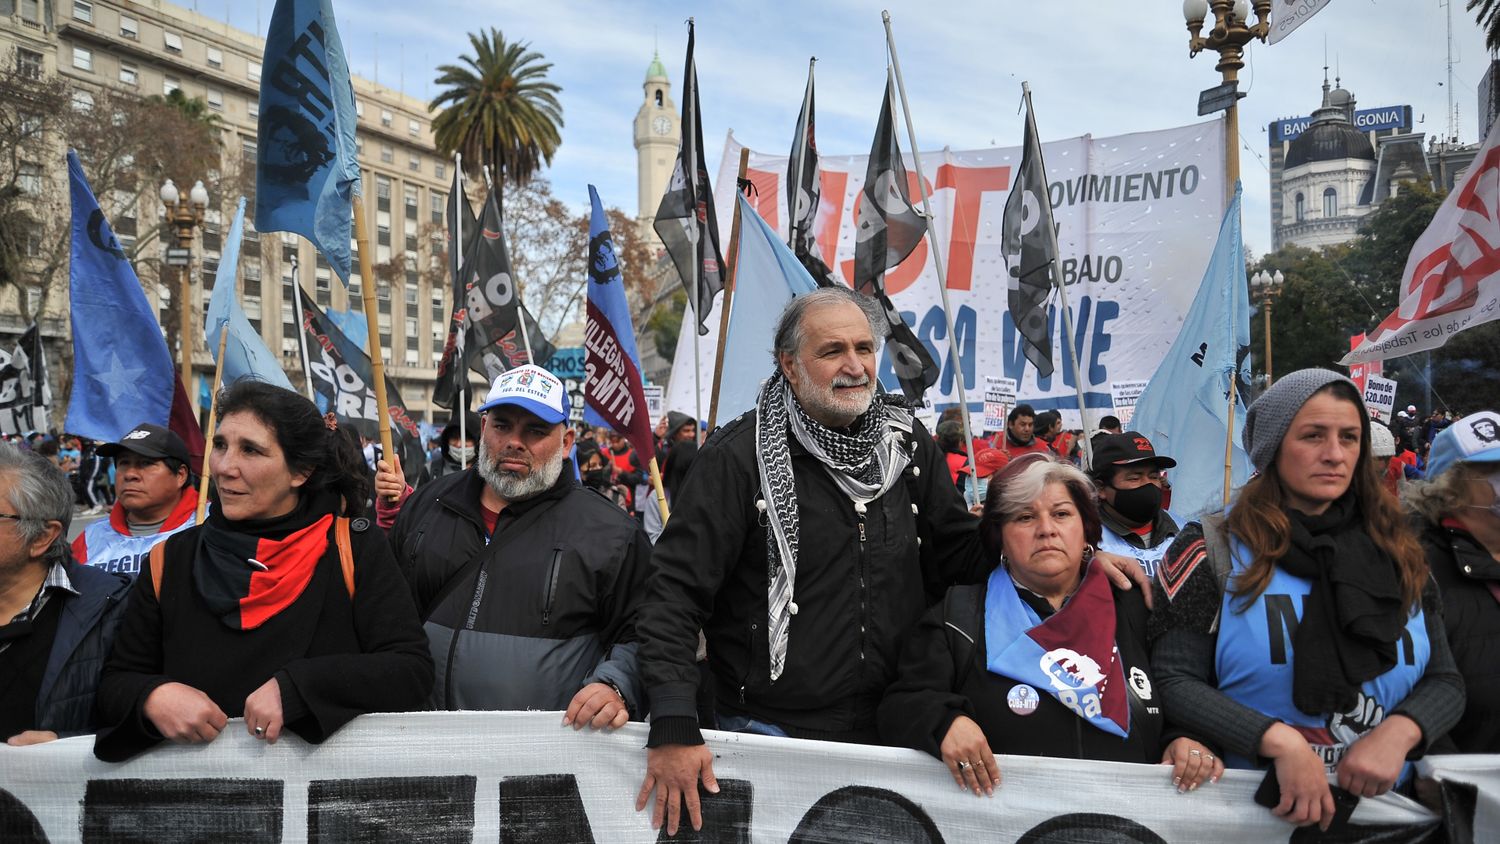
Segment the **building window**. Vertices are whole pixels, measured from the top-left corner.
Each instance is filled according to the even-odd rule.
[[[93,56],[90,50],[80,47],[73,47],[73,54],[72,63],[74,68],[92,73],[93,67]]]
[[[93,4],[90,0],[74,0],[73,5],[73,18],[79,21],[92,24],[94,11]]]
[[[138,21],[134,18],[122,15],[120,18],[120,36],[124,38],[133,39],[138,39]]]
[[[377,195],[377,199],[382,199],[389,200],[391,192],[391,184],[390,179],[384,176],[376,176]]]
[[[169,31],[164,31],[164,46],[168,51],[180,54],[183,52],[183,41],[179,34]]]
[[[21,77],[29,79],[40,79],[42,74],[43,56],[39,53],[23,49],[17,49],[17,71]]]
[[[163,95],[168,96],[174,91],[181,89],[180,80],[173,76],[165,76],[163,79]]]
[[[408,167],[411,172],[421,172],[421,157],[414,153],[409,155],[409,162]]]
[[[407,220],[415,221],[418,217],[418,193],[415,187],[407,186],[404,190],[405,214]]]
[[[408,127],[409,135],[413,137],[419,137],[421,132],[421,125],[418,121],[410,120],[408,122]]]
[[[663,93],[660,89],[654,92],[654,103],[657,108],[663,107]]]
[[[259,114],[259,103],[258,98],[253,97],[247,100],[247,111],[249,116],[253,118],[258,118]]]
[[[39,138],[42,132],[43,126],[42,118],[35,114],[22,112],[19,118],[20,140],[24,141]]]
[[[445,214],[445,207],[447,199],[445,195],[434,192],[430,194],[430,214],[431,222],[435,224],[439,224],[443,223]]]
[[[218,110],[223,110],[224,104],[224,95],[222,91],[211,88],[206,89],[206,100],[209,107]]]
[[[94,98],[91,92],[79,90],[74,90],[71,99],[73,110],[80,113],[92,112],[95,103]]]
[[[1334,188],[1330,187],[1323,192],[1323,216],[1326,218],[1332,218],[1338,216],[1338,204],[1337,193]]]
[[[1305,196],[1301,193],[1296,193],[1294,201],[1294,218],[1295,222],[1301,222],[1305,219],[1306,207]]]
[[[408,346],[404,353],[404,361],[406,366],[411,367],[417,367],[419,364],[419,355],[417,349],[410,345]],[[408,340],[410,344],[415,340]]]
[[[380,151],[380,162],[389,164],[393,163],[394,155],[392,147],[383,144]]]
[[[260,81],[262,70],[262,66],[260,62],[252,61],[247,61],[247,76],[250,81]]]
[[[390,128],[393,124],[393,115],[391,111],[382,108],[380,120],[383,127]]]
[[[34,196],[40,194],[42,189],[42,170],[39,164],[32,162],[22,162],[19,166],[17,173],[17,185],[22,192]]]
[[[444,162],[439,161],[434,163],[434,176],[439,180],[446,178],[446,166]]]
[[[136,86],[139,80],[137,66],[131,62],[121,61],[119,68],[119,79],[121,83],[131,86]]]
[[[206,56],[207,62],[210,67],[219,68],[223,68],[223,55],[220,49],[209,45],[206,50]]]
[[[41,21],[40,16],[40,0],[21,0],[19,8],[21,17],[23,22],[34,25],[39,25]]]

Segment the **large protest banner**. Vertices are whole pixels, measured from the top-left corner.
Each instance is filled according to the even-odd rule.
[[[611,735],[561,728],[561,713],[418,713],[360,717],[318,747],[288,735],[272,747],[249,736],[238,718],[208,746],[163,745],[123,765],[97,762],[88,736],[25,748],[0,747],[0,826],[14,843],[90,840],[175,841],[529,841],[640,844],[664,840],[632,806],[644,772],[646,725],[632,724]],[[1179,796],[1165,766],[1001,756],[1002,783],[990,800],[958,790],[942,763],[918,751],[713,732],[706,733],[721,791],[705,799],[705,828],[700,835],[679,832],[678,840],[737,842],[1158,842],[1283,843],[1306,837],[1252,801],[1261,774],[1232,770],[1218,783]],[[1338,842],[1414,842],[1433,832],[1439,819],[1404,797],[1361,799]],[[1493,777],[1497,757],[1469,757],[1487,761]]]
[[[1105,138],[1087,136],[1043,144],[1060,252],[1060,275],[1067,285],[1090,425],[1111,411],[1113,382],[1150,379],[1176,336],[1201,279],[1224,211],[1222,122],[1216,120],[1183,127]],[[1079,424],[1072,370],[1054,295],[1048,311],[1056,371],[1044,379],[1027,359],[1007,309],[1007,267],[1001,255],[1001,216],[1020,162],[1021,146],[980,150],[923,152],[923,168],[933,181],[931,240],[924,240],[906,260],[885,275],[886,291],[942,368],[940,380],[928,393],[939,411],[956,403],[955,375],[963,374],[973,412],[982,412],[982,376],[1002,376],[1018,381],[1018,398],[1039,409],[1061,408],[1069,425]],[[822,152],[821,199],[815,233],[825,261],[846,284],[852,281],[866,155],[834,156]],[[787,222],[784,183],[788,157],[751,151],[747,176],[757,187],[751,199],[757,212],[785,237]],[[667,396],[669,409],[691,411],[696,405],[691,331],[680,334]],[[730,220],[740,144],[728,136],[715,191],[720,223]],[[951,359],[930,242],[943,249],[960,360]],[[709,315],[709,333],[698,338],[702,371],[711,374],[717,346],[717,314]],[[888,357],[880,362],[880,377],[888,392],[900,389]],[[700,378],[703,408],[708,406],[711,376]],[[771,368],[767,360],[730,361],[735,365]]]

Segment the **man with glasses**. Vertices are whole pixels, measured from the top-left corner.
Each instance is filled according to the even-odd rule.
[[[130,584],[127,577],[78,564],[71,559],[65,538],[72,515],[73,493],[63,473],[46,458],[0,443],[0,679],[0,736],[13,746],[34,744],[94,729],[94,698],[102,666],[110,647]]]
[[[119,442],[100,445],[96,452],[103,458],[114,457],[116,472],[116,500],[107,518],[93,522],[73,541],[72,549],[74,558],[91,566],[135,577],[152,547],[169,536],[194,526],[199,494],[192,483],[187,446],[177,434],[159,425],[143,423],[124,435]]]

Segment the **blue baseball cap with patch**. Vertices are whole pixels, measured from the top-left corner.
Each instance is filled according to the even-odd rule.
[[[1435,437],[1430,450],[1426,473],[1428,478],[1436,477],[1459,462],[1500,462],[1500,415],[1492,411],[1480,411],[1459,419],[1444,429]]]
[[[542,367],[531,364],[526,364],[506,371],[496,378],[478,412],[483,413],[500,405],[513,405],[529,411],[549,424],[555,424],[567,420],[571,408],[566,388],[562,380]]]

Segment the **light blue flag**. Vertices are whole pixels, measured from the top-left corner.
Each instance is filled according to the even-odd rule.
[[[719,403],[719,420],[729,420],[754,407],[762,384],[773,371],[772,351],[776,321],[791,298],[817,290],[817,284],[774,230],[755,211],[743,195],[739,195],[741,228],[730,323],[725,348]]]
[[[330,0],[278,0],[271,18],[263,60],[258,131],[256,229],[262,232],[290,231],[306,237],[326,258],[335,273],[347,284],[351,269],[352,198],[361,189],[355,137],[356,113],[350,74],[335,24]]]
[[[364,312],[359,309],[353,308],[343,310],[330,307],[323,311],[330,321],[357,347],[363,349],[368,349],[368,325]]]
[[[1223,506],[1224,474],[1230,380],[1238,372],[1233,428],[1232,487],[1238,487],[1250,478],[1251,463],[1241,444],[1249,371],[1250,333],[1248,291],[1240,215],[1241,189],[1237,182],[1234,198],[1226,213],[1204,277],[1179,335],[1138,401],[1129,427],[1150,438],[1156,453],[1176,459],[1178,466],[1168,471],[1172,487],[1172,510],[1190,519]]]
[[[227,385],[243,377],[249,377],[291,390],[293,389],[276,356],[272,354],[239,305],[236,288],[238,260],[241,246],[246,199],[241,197],[231,226],[218,269],[205,322],[205,335],[208,348],[217,355],[220,332],[227,329],[229,333],[226,339],[222,364],[222,383]]]
[[[167,426],[173,399],[175,370],[155,314],[138,279],[90,189],[75,151],[67,153],[72,211],[70,266],[70,298],[74,359],[74,374],[64,431],[105,442],[115,442],[141,422]]]

